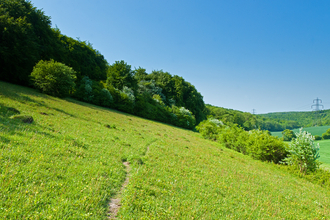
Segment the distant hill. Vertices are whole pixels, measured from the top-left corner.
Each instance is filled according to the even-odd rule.
[[[298,123],[301,127],[305,127],[320,126],[330,125],[330,109],[326,110],[322,110],[317,112],[313,111],[303,112],[278,112],[263,114],[259,114],[259,116],[275,120],[283,120],[294,121]]]
[[[246,112],[214,106],[207,104],[206,107],[206,114],[222,121],[225,123],[233,123],[238,125],[245,129],[245,130],[258,129],[273,131],[282,131],[286,129],[292,129],[301,127],[300,122],[286,119],[273,118],[265,117],[261,115],[256,115]]]

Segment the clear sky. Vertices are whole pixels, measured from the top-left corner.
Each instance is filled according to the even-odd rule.
[[[209,1],[205,0],[76,0],[31,0],[35,7],[42,9],[51,19],[53,27],[57,26],[64,35],[89,42],[104,55],[107,61],[111,64],[118,60],[123,60],[133,67],[142,66],[149,74],[153,70],[164,70],[173,75],[179,75],[192,84],[203,95],[205,103],[227,108],[250,112],[254,109],[259,113],[286,111],[309,111],[314,99],[321,98],[325,109],[330,109],[330,6],[329,0],[228,0]]]

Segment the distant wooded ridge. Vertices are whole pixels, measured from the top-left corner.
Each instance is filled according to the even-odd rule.
[[[328,110],[311,111],[297,112],[278,112],[263,114],[259,114],[259,116],[265,117],[265,118],[273,120],[281,120],[294,121],[298,123],[300,127],[322,126],[329,125],[330,125],[330,109],[326,109]]]

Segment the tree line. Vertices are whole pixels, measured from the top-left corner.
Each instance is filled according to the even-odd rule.
[[[286,129],[293,129],[301,127],[300,123],[296,121],[283,119],[275,118],[264,117],[264,115],[255,115],[247,112],[243,112],[236,110],[213,106],[206,104],[206,114],[211,116],[216,119],[220,120],[226,124],[235,124],[241,127],[245,130],[249,130],[256,129],[272,131],[282,131]]]
[[[324,126],[330,125],[330,110],[319,110],[321,111],[316,111],[296,112],[279,112],[264,114],[262,114],[262,116],[271,120],[286,120],[294,121],[298,123],[300,127]]]
[[[148,74],[143,67],[133,69],[124,60],[116,61],[110,65],[101,53],[92,47],[91,43],[63,35],[58,28],[52,28],[50,17],[45,15],[43,11],[34,7],[30,1],[20,0],[0,0],[0,80],[6,81],[26,86],[34,85],[41,90],[41,80],[46,78],[41,72],[53,68],[53,78],[59,79],[55,69],[63,69],[60,63],[72,68],[74,76],[74,88],[70,90],[70,96],[83,101],[107,107],[113,108],[147,118],[176,125],[182,127],[192,129],[198,123],[207,118],[204,112],[205,106],[202,95],[198,92],[194,86],[179,76],[171,74],[162,70],[155,70]],[[56,92],[47,90],[49,94],[57,94]],[[49,90],[56,87],[48,86]],[[34,71],[33,78],[30,74]]]
[[[0,80],[6,81],[26,86],[32,86],[32,79],[36,80],[39,76],[31,77],[31,73],[38,64],[40,69],[47,69],[51,66],[56,67],[56,61],[72,68],[74,72],[74,88],[70,91],[69,95],[79,100],[102,106],[113,108],[146,118],[163,122],[186,128],[192,129],[209,115],[225,122],[236,124],[246,130],[259,129],[274,131],[280,131],[286,129],[291,129],[299,127],[297,122],[268,118],[237,111],[204,104],[203,97],[194,86],[179,76],[171,74],[162,70],[155,70],[148,74],[143,67],[133,68],[123,60],[109,64],[102,54],[88,42],[66,36],[57,28],[52,28],[50,17],[45,15],[43,11],[34,7],[30,1],[22,0],[0,0]],[[39,70],[34,72],[42,75]],[[44,61],[49,61],[49,63],[39,63]]]

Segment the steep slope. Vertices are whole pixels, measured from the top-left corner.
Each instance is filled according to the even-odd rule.
[[[131,167],[129,183],[122,193],[121,206],[118,213],[119,219],[224,219],[228,218],[257,219],[315,219],[328,218],[330,214],[330,195],[329,190],[301,179],[296,178],[270,164],[252,160],[248,157],[224,148],[219,144],[202,139],[198,133],[151,121],[115,111],[87,104],[70,99],[63,100],[47,96],[30,89],[6,83],[0,82],[0,198],[0,219],[43,219],[47,218],[64,219],[72,218],[87,219],[105,219],[109,210],[108,204],[121,188],[126,176],[124,161],[128,161]],[[27,125],[14,117],[18,115],[32,116],[35,121]]]

